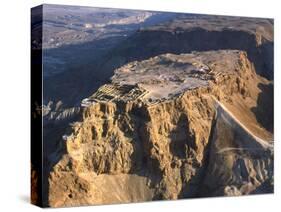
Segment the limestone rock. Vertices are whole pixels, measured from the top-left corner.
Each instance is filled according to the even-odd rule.
[[[88,104],[82,107],[80,120],[72,124],[70,132],[60,144],[61,149],[56,156],[59,160],[53,165],[48,181],[48,203],[55,207],[76,205],[133,202],[162,199],[175,199],[191,197],[250,194],[265,182],[273,180],[272,132],[268,131],[259,120],[253,111],[261,92],[259,85],[270,86],[268,80],[257,75],[253,64],[249,61],[245,52],[225,50],[224,51],[196,52],[189,54],[165,54],[143,61],[130,63],[116,70],[110,85],[104,86],[86,100]],[[260,109],[267,105],[259,105]]]

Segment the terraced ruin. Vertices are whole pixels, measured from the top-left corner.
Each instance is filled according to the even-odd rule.
[[[133,101],[138,99],[142,99],[147,93],[147,91],[143,89],[136,85],[131,85],[111,84],[106,84],[102,86],[93,94],[93,95],[88,98],[82,100],[81,105],[82,107],[86,107],[94,104],[98,102],[112,102],[121,101],[126,102]]]

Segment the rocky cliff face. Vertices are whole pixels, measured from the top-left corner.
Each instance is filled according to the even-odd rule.
[[[265,112],[266,104],[257,105],[262,92],[259,85],[270,86],[270,81],[256,74],[254,65],[249,60],[246,52],[225,50],[226,51],[195,52],[191,54],[165,54],[144,61],[131,63],[115,71],[111,84],[101,88],[87,100],[87,106],[83,105],[80,112],[80,120],[73,123],[59,143],[59,149],[53,154],[49,164],[51,168],[48,180],[48,205],[55,207],[89,204],[136,202],[151,200],[211,196],[234,195],[273,192],[273,132],[267,129],[259,119],[259,111],[270,114],[273,110]],[[182,86],[191,81],[196,82],[189,87]],[[176,72],[180,66],[182,72]]]

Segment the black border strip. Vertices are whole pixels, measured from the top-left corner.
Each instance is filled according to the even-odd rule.
[[[42,125],[42,104],[43,106],[42,97],[42,46],[43,24],[43,5],[31,8],[31,203],[41,207],[43,207],[42,201],[43,199],[43,193],[42,186],[43,176],[42,141],[43,126]]]

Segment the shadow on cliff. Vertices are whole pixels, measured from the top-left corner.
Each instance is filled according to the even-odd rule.
[[[195,149],[195,135],[188,131],[189,127],[189,122],[188,118],[186,114],[181,114],[178,121],[176,125],[176,127],[172,132],[171,130],[170,138],[171,140],[170,145],[170,149],[171,153],[181,159],[185,159],[186,157],[186,153],[188,150],[186,147],[193,149]]]
[[[206,177],[209,164],[210,160],[210,156],[211,146],[213,145],[212,142],[214,139],[214,134],[217,121],[215,116],[212,121],[211,129],[208,143],[205,148],[203,154],[202,166],[197,169],[196,174],[192,177],[188,183],[185,183],[182,187],[181,191],[179,194],[179,199],[192,198],[204,197],[206,195],[205,193],[206,191],[204,186],[203,186],[205,178]]]
[[[274,192],[274,186],[271,182],[270,180],[266,180],[265,182],[260,185],[260,186],[250,193],[251,194],[269,194]]]
[[[63,155],[67,153],[66,148],[66,144],[64,140],[62,139],[62,135],[66,134],[70,134],[72,131],[71,127],[70,127],[69,123],[75,120],[76,121],[82,121],[82,114],[80,113],[74,116],[71,120],[63,121],[62,121],[58,123],[52,122],[54,123],[49,123],[44,126],[43,137],[43,176],[42,185],[43,189],[42,190],[43,194],[42,201],[43,207],[49,207],[49,177],[52,171],[54,166],[60,161],[63,156]]]
[[[274,100],[274,88],[272,83],[266,84],[261,84],[261,83],[257,86],[259,87],[261,91],[259,94],[257,101],[257,106],[250,109],[255,114],[256,118],[260,125],[270,132],[273,133],[274,123],[274,104],[273,106]]]
[[[44,157],[43,162],[44,160],[43,167],[43,195],[42,202],[44,207],[49,207],[49,178],[50,174],[53,169],[53,167],[57,164],[64,154],[66,154],[66,148],[65,144],[61,141],[61,136],[64,132],[65,128],[63,127],[58,128],[60,129],[50,128],[49,126],[49,135],[45,135],[43,144],[45,148],[43,149]]]

